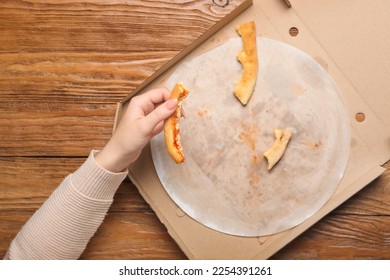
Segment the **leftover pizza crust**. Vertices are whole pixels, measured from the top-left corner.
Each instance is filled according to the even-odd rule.
[[[237,26],[237,32],[241,37],[243,41],[243,49],[238,53],[237,57],[238,61],[242,64],[243,72],[240,79],[236,85],[234,90],[234,94],[245,107],[253,93],[257,77],[258,67],[258,60],[256,42],[256,30],[254,21],[249,21],[249,22],[241,24]]]
[[[268,162],[268,170],[271,170],[280,159],[281,159],[292,136],[292,132],[287,130],[279,129],[274,129],[275,141],[270,149],[265,152],[263,154],[266,158]]]
[[[181,117],[182,107],[182,102],[187,96],[190,91],[186,89],[182,83],[178,82],[174,87],[170,95],[169,99],[174,99],[174,98],[178,99],[178,104],[175,111],[169,118],[165,120],[164,125],[164,136],[167,150],[172,159],[177,163],[182,163],[185,159],[183,149],[181,144],[180,131],[179,121]]]

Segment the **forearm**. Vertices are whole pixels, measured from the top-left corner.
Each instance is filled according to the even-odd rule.
[[[97,165],[92,154],[87,161],[74,173],[65,178],[61,184],[36,213],[30,219],[12,242],[6,257],[10,259],[77,259],[84,250],[90,239],[94,234],[102,222],[113,200],[113,197],[118,187],[126,176],[127,172],[115,173],[110,172]]]
[[[31,218],[14,239],[5,258],[10,259],[77,259],[84,250],[87,244],[103,220],[111,204],[115,192],[127,174],[127,166],[137,159],[142,150],[153,136],[161,132],[164,122],[177,108],[178,99],[168,99],[170,92],[164,88],[152,90],[132,98],[119,124],[110,140],[101,152],[97,154],[96,161],[92,156],[74,173],[68,176],[37,212]]]

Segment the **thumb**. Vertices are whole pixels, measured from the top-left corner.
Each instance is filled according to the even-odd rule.
[[[148,131],[152,132],[157,125],[172,115],[176,108],[178,103],[178,99],[168,99],[168,100],[164,102],[161,106],[159,106],[145,117],[144,120],[145,124],[144,122],[145,127]]]

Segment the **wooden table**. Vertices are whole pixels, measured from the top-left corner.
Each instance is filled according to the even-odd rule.
[[[11,241],[27,220],[52,192],[66,175],[78,168],[86,158],[90,150],[101,148],[110,137],[117,103],[163,65],[222,18],[242,1],[232,0],[226,7],[219,7],[211,1],[162,1],[82,0],[6,0],[0,2],[0,220],[0,256],[4,255]],[[278,259],[390,259],[390,163],[386,163],[386,171],[383,175],[272,257]],[[83,254],[81,259],[185,259],[186,257],[129,180],[125,180],[119,189],[106,219]],[[227,1],[213,1],[219,5]]]

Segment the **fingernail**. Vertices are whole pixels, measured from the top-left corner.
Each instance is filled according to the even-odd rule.
[[[168,99],[165,104],[165,105],[168,110],[172,110],[176,108],[178,101],[175,97],[174,99]]]

